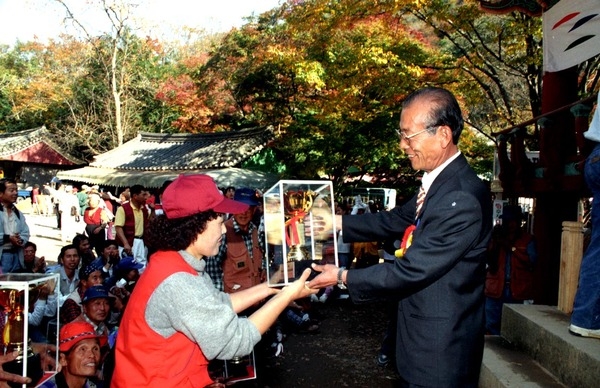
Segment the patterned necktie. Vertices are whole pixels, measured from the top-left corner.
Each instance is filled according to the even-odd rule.
[[[417,197],[416,207],[415,220],[417,219],[420,213],[426,194],[425,190],[424,190],[423,186],[421,186]]]

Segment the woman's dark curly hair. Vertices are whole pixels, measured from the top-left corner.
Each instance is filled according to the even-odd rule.
[[[198,213],[190,216],[172,219],[168,219],[165,215],[161,215],[152,220],[144,234],[144,241],[147,246],[153,250],[168,250],[177,251],[186,249],[196,240],[199,234],[203,233],[206,229],[208,222],[221,216],[222,215],[211,210]]]

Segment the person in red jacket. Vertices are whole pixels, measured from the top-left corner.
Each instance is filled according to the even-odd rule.
[[[271,288],[265,283],[231,294],[217,290],[205,270],[205,258],[217,254],[225,230],[223,214],[244,212],[248,205],[225,198],[211,177],[201,174],[181,175],[170,184],[163,194],[162,201],[164,214],[151,221],[144,237],[154,252],[131,295],[122,318],[116,341],[115,367],[110,384],[112,388],[129,387],[204,387],[214,382],[208,372],[208,359],[227,360],[248,355],[277,317],[293,300],[309,296],[317,291],[307,287],[306,281],[310,273],[308,268],[295,283],[281,289]],[[266,298],[271,298],[249,317],[238,317],[238,313]]]
[[[538,257],[534,239],[532,235],[523,230],[522,225],[523,218],[521,207],[517,205],[505,205],[501,216],[502,224],[496,226],[493,232],[488,251],[489,255],[485,289],[486,299],[486,333],[499,336],[502,312],[503,303],[522,303],[533,298],[533,269]]]

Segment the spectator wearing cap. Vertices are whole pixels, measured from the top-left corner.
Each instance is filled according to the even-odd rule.
[[[92,325],[97,335],[109,335],[109,329],[107,325],[107,321],[110,316],[112,307],[115,300],[114,296],[110,295],[106,288],[102,285],[96,285],[88,288],[85,292],[82,299],[82,313],[75,319],[71,322],[86,322]]]
[[[59,338],[59,362],[61,366],[61,370],[50,380],[39,386],[45,388],[56,388],[60,387],[77,388],[87,388],[96,385],[89,385],[88,380],[93,378],[97,375],[99,366],[101,361],[101,353],[102,349],[107,343],[107,337],[96,333],[93,326],[86,322],[72,322],[61,327]]]
[[[234,194],[234,200],[248,205],[246,211],[235,214],[225,222],[226,232],[222,239],[218,254],[207,259],[206,271],[210,276],[218,290],[230,293],[249,288],[262,282],[262,267],[263,253],[259,246],[258,229],[251,221],[258,203],[258,199],[254,190],[247,188],[238,188]]]
[[[138,262],[146,266],[148,251],[143,240],[144,236],[144,232],[148,225],[148,222],[151,218],[151,213],[149,209],[146,205],[146,201],[148,196],[148,191],[141,185],[133,185],[130,189],[130,200],[124,203],[117,209],[114,222],[117,240],[120,252],[124,252],[128,256],[132,256]]]
[[[72,321],[82,314],[82,299],[87,289],[93,286],[101,285],[103,281],[102,272],[102,267],[94,263],[92,263],[79,269],[79,283],[76,289],[71,293],[67,297],[60,309],[60,317],[61,325]]]
[[[501,217],[502,223],[494,227],[488,250],[488,261],[485,289],[486,301],[485,310],[487,334],[499,336],[503,303],[522,303],[533,298],[533,270],[538,256],[534,238],[522,228],[523,215],[520,205],[505,205]]]
[[[153,219],[146,232],[156,251],[137,284],[123,315],[116,344],[116,367],[110,384],[114,388],[138,386],[183,387],[203,387],[213,383],[208,371],[208,359],[230,359],[250,354],[262,335],[291,301],[315,293],[304,285],[310,271],[305,271],[298,281],[282,289],[274,289],[265,283],[229,295],[216,289],[205,271],[205,257],[217,255],[225,229],[222,217],[224,213],[243,213],[249,205],[225,198],[211,177],[200,174],[178,176],[163,193],[163,215]],[[269,301],[247,318],[238,317],[238,313],[270,296]]]

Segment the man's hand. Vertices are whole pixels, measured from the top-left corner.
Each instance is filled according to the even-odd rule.
[[[21,384],[27,384],[31,383],[31,378],[18,375],[6,372],[4,370],[0,370],[0,388],[9,388],[8,382],[15,382]],[[9,354],[4,355],[0,355],[0,364],[2,364],[15,360],[19,353],[16,351]]]
[[[45,272],[46,268],[46,266],[45,257],[43,256],[35,260],[34,263],[33,272],[38,273],[38,272],[41,273]]]
[[[316,271],[321,273],[308,283],[308,287],[318,289],[337,285],[338,282],[337,277],[340,268],[332,264],[328,264],[322,265],[312,264],[312,269]]]
[[[18,233],[17,233],[9,236],[9,239],[13,245],[20,247],[23,246],[23,241]]]

